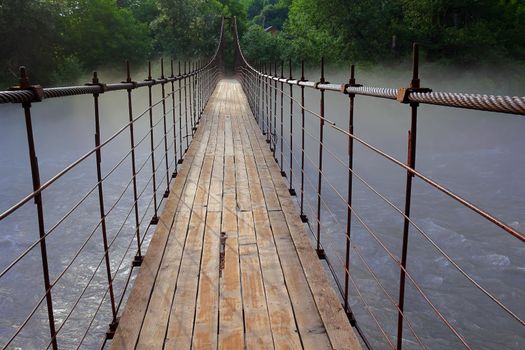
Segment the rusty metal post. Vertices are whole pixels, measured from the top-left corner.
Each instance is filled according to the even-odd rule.
[[[44,284],[49,326],[51,338],[51,343],[53,350],[57,350],[58,348],[56,337],[56,332],[53,307],[52,295],[51,291],[52,287],[50,282],[48,261],[47,252],[46,237],[42,196],[42,192],[37,192],[34,197],[34,202],[36,206],[40,242],[40,246],[43,274]],[[29,156],[33,187],[33,191],[39,191],[41,184],[38,159],[36,155],[36,151],[33,133],[31,111],[31,102],[24,102],[22,105],[24,112],[27,136]],[[31,88],[25,67],[20,67],[20,89],[27,89]]]
[[[283,158],[284,158],[283,154],[284,140],[284,89],[284,84],[281,80],[280,87],[281,92],[280,97],[280,162],[279,164],[281,169],[281,173],[284,169]],[[284,80],[284,61],[281,61],[281,67],[280,78]]]
[[[204,62],[205,61],[201,60],[200,69],[201,70],[200,77],[200,113],[199,118],[200,120],[202,116],[205,108],[204,97],[204,85],[205,79]]]
[[[308,219],[304,212],[304,190],[305,168],[305,107],[304,109],[305,101],[305,89],[304,85],[301,85],[301,187],[300,210],[300,217],[302,222],[307,224]],[[305,81],[305,68],[304,59],[301,62],[301,81]]]
[[[293,186],[293,84],[289,84],[290,90],[290,117],[289,121],[290,125],[289,144],[289,192],[291,196],[296,196],[296,192]],[[290,58],[289,63],[289,80],[293,79],[293,74],[292,62]]]
[[[174,156],[174,171],[172,174],[172,178],[176,177],[178,173],[178,165],[177,167],[178,162],[177,141],[176,117],[176,108],[175,91],[174,80],[171,80],[171,88],[172,108],[173,130],[173,134]],[[172,58],[170,63],[171,73],[170,78],[173,79],[174,77],[174,62]]]
[[[200,113],[199,108],[199,91],[198,80],[199,76],[198,67],[198,62],[194,62],[194,92],[195,90],[194,99],[194,105],[195,119],[195,123],[196,129],[200,122],[200,118],[199,117]]]
[[[270,146],[270,151],[272,148],[272,136],[273,131],[272,118],[272,108],[273,104],[272,101],[273,97],[272,88],[271,78],[267,78],[268,89],[269,97],[268,95],[269,101],[269,109],[268,122],[269,127],[268,132],[269,138],[267,142]],[[271,76],[272,74],[272,65],[273,64],[269,63],[269,68],[268,75]]]
[[[182,164],[183,160],[184,153],[183,150],[183,143],[182,122],[182,88],[181,67],[181,63],[179,59],[178,62],[178,86],[179,108],[179,145],[180,157],[178,161],[178,164]]]
[[[133,261],[133,266],[140,266],[143,260],[143,257],[141,251],[140,226],[140,222],[138,204],[138,196],[137,181],[135,145],[133,116],[132,99],[132,91],[135,87],[135,83],[132,81],[129,61],[126,61],[126,67],[127,77],[125,82],[133,85],[133,87],[127,89],[128,107],[128,119],[130,124],[129,128],[130,134],[130,143],[131,155],[132,175],[133,193],[134,205],[135,227],[135,234],[137,241],[137,253]]]
[[[186,136],[185,134],[186,142],[186,148],[184,152],[185,154],[189,146],[189,142],[188,117],[188,111],[187,90],[187,86],[186,67],[187,63],[188,62],[184,61],[184,98],[185,104],[184,102],[185,108],[185,130]]]
[[[272,134],[273,138],[273,142],[271,145],[271,147],[273,143],[272,155],[273,153],[273,157],[275,160],[276,144],[276,125],[277,105],[277,96],[278,84],[277,79],[276,81],[274,77],[274,101],[273,120],[273,130]],[[278,63],[274,62],[274,75],[272,76],[277,77],[277,64]]]
[[[351,223],[352,217],[353,171],[353,145],[354,123],[354,110],[355,94],[349,92],[349,118],[348,131],[350,135],[348,137],[348,168],[347,209],[346,238],[345,267],[344,301],[344,308],[351,323],[355,324],[355,319],[352,312],[351,312],[348,300],[349,294],[349,280],[350,258],[351,230],[352,226]],[[355,81],[355,66],[351,65],[351,75],[348,86],[358,86]]]
[[[106,217],[104,201],[103,182],[101,166],[102,159],[101,152],[101,141],[99,103],[99,93],[93,93],[94,103],[95,131],[96,164],[97,180],[98,193],[101,229],[104,252],[104,256],[108,286],[112,315],[112,321],[109,327],[110,331],[106,332],[111,338],[118,324],[117,313],[112,282],[112,277],[107,236]],[[100,84],[98,79],[97,72],[94,72],[91,84],[100,86],[103,94],[104,90],[104,85]]]
[[[322,184],[323,158],[324,127],[325,121],[324,122],[325,112],[325,93],[324,89],[320,89],[321,96],[320,99],[320,112],[319,141],[319,156],[318,177],[317,200],[317,226],[316,245],[316,249],[319,259],[325,259],[325,253],[323,249],[321,249],[321,206]],[[324,56],[321,59],[321,78],[319,84],[325,84],[324,67]]]
[[[191,80],[192,100],[193,105],[192,114],[193,126],[192,131],[193,131],[192,135],[194,135],[194,133],[197,129],[198,122],[197,117],[196,93],[196,68],[195,62],[192,62],[191,66],[192,66]]]
[[[258,74],[257,73],[255,78],[256,80],[256,97],[255,95],[256,101],[256,119],[259,126],[260,127],[261,127],[260,122],[260,104],[261,94],[260,79],[260,75]],[[258,68],[260,72],[260,65],[258,65]]]
[[[410,222],[409,220],[411,208],[412,182],[413,174],[407,170],[406,179],[406,188],[404,214],[403,236],[400,273],[398,315],[397,340],[397,350],[401,350],[403,341],[403,326],[404,316],[403,316],[405,301],[405,285],[408,247],[409,229]],[[411,125],[408,134],[408,165],[411,169],[415,169],[416,153],[417,119],[417,110],[419,103],[410,102],[411,114]],[[419,77],[419,49],[418,44],[413,44],[413,65],[412,78],[409,91],[413,92],[421,89]]]
[[[260,112],[261,106],[261,98],[262,94],[261,85],[260,75],[258,73],[256,76],[256,117],[259,127],[261,127],[261,110]],[[260,71],[261,69],[260,64],[258,64],[258,70]]]
[[[151,220],[150,225],[156,225],[159,221],[158,217],[157,196],[156,175],[155,160],[154,137],[153,114],[152,89],[152,85],[148,85],[149,118],[150,128],[150,138],[151,160],[152,174],[152,178],[154,209],[154,215]],[[148,77],[146,81],[152,81],[151,70],[151,61],[148,61]]]
[[[260,114],[261,114],[260,121],[262,127],[263,133],[263,135],[267,135],[265,133],[265,93],[264,76],[260,75],[259,79],[260,83],[261,98],[260,105],[261,103]],[[264,75],[264,64],[261,64],[261,71]]]
[[[270,141],[269,117],[269,101],[268,92],[269,94],[268,87],[268,80],[267,76],[264,77],[265,95],[266,114],[265,118],[266,124],[265,131],[266,129],[266,142],[269,143]],[[266,62],[264,65],[265,71],[265,75],[269,74],[268,73],[266,66]]]
[[[201,68],[201,63],[199,59],[196,64],[197,66],[196,87],[197,85],[197,124],[201,123],[200,122],[202,110],[201,87],[201,73],[202,75]]]
[[[164,65],[164,61],[162,57],[160,61],[161,69],[161,78],[162,82],[161,85],[162,107],[163,115],[164,149],[164,154],[166,173],[166,189],[163,195],[164,199],[168,197],[170,192],[169,187],[170,182],[169,167],[168,150],[167,135],[166,112],[166,101],[165,86]]]
[[[194,81],[193,72],[193,64],[192,62],[188,62],[189,77],[188,81],[189,85],[189,108],[191,127],[191,133],[192,139],[193,141],[193,136],[196,129],[195,124],[194,104],[193,101],[194,96],[193,85],[193,79]]]

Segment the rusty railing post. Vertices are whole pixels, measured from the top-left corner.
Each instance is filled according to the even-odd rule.
[[[166,103],[165,84],[166,82],[164,74],[164,61],[162,57],[160,61],[161,69],[161,81],[162,79],[161,85],[162,107],[163,115],[164,149],[164,154],[166,173],[166,189],[163,195],[164,199],[168,197],[170,192],[169,187],[170,182],[169,167],[168,151],[167,136],[166,112]]]
[[[349,93],[349,118],[348,131],[350,135],[348,137],[348,166],[347,211],[346,236],[345,259],[345,273],[344,296],[344,309],[352,325],[355,325],[355,319],[348,302],[349,290],[349,283],[350,255],[352,210],[353,186],[353,145],[354,123],[354,111],[355,93]],[[354,87],[359,86],[355,81],[355,66],[351,65],[351,75],[348,86]]]
[[[324,122],[325,112],[325,90],[320,88],[320,112],[319,141],[319,154],[318,177],[317,200],[317,221],[316,244],[316,250],[319,258],[322,259],[326,258],[324,250],[321,247],[321,206],[322,184],[323,158],[323,144],[324,128],[325,120]],[[324,56],[321,59],[321,78],[319,84],[325,84],[324,67]]]
[[[196,90],[196,68],[195,62],[192,62],[191,65],[192,69],[190,81],[191,81],[191,87],[192,95],[191,93],[192,98],[191,99],[190,106],[192,106],[192,118],[193,122],[192,135],[192,137],[197,129],[198,120],[197,122]]]
[[[39,165],[34,141],[31,112],[31,102],[24,102],[22,105],[24,112],[27,136],[29,156],[33,187],[33,191],[37,192],[34,196],[34,201],[37,211],[37,215],[39,235],[44,284],[47,309],[49,326],[51,338],[51,343],[53,350],[58,350],[56,335],[56,328],[54,316],[53,304],[51,291],[52,287],[50,281],[48,260],[47,251],[45,225],[43,207],[42,194],[39,190],[41,185],[39,170]],[[19,89],[31,89],[25,67],[20,67],[20,74]]]
[[[102,159],[101,152],[101,141],[99,103],[99,93],[93,93],[94,105],[95,129],[96,166],[97,180],[100,218],[102,238],[104,251],[104,255],[110,300],[112,315],[112,321],[109,326],[109,330],[106,334],[110,340],[113,336],[118,324],[117,313],[112,282],[112,277],[107,236],[106,218],[103,189],[103,182],[101,166]],[[91,85],[98,85],[101,89],[101,93],[103,93],[105,89],[104,85],[99,83],[97,72],[94,72],[93,75]]]
[[[412,184],[414,175],[407,169],[406,180],[406,186],[404,215],[403,236],[400,273],[399,292],[397,339],[397,350],[401,350],[403,341],[403,326],[404,316],[406,273],[408,247],[409,229],[410,222],[409,220],[411,208]],[[408,134],[408,167],[415,170],[416,153],[417,127],[417,114],[419,103],[407,101],[408,95],[413,92],[428,92],[432,90],[421,88],[419,77],[419,47],[417,43],[413,44],[413,63],[412,78],[409,89],[400,89],[397,98],[400,103],[409,103],[411,110],[411,125]]]
[[[290,125],[289,144],[289,192],[291,196],[296,196],[296,192],[293,186],[293,84],[289,83],[290,91],[290,117],[289,121]],[[289,59],[289,80],[293,80],[293,74],[292,61],[293,60]]]
[[[151,162],[152,172],[153,199],[154,205],[154,215],[149,223],[152,225],[156,225],[159,221],[158,217],[157,196],[156,176],[155,159],[154,133],[153,116],[152,88],[152,84],[148,84],[148,97],[149,107],[148,109],[149,113],[150,135]],[[146,81],[152,82],[151,69],[151,61],[148,61],[148,77]]]
[[[275,160],[276,144],[276,124],[277,104],[277,97],[278,83],[275,77],[277,77],[277,64],[278,63],[274,62],[274,73],[273,77],[274,81],[274,99],[273,97],[274,102],[273,121],[273,130],[272,134],[273,138],[273,142],[271,145],[271,146],[273,157]],[[272,150],[272,145],[273,143],[273,148]]]
[[[189,77],[188,81],[189,87],[189,111],[190,115],[191,131],[192,140],[193,140],[193,136],[196,129],[195,126],[194,104],[193,101],[194,94],[193,87],[193,64],[190,60],[190,62],[188,62],[188,71]]]
[[[284,158],[283,154],[284,140],[284,85],[283,81],[281,81],[280,86],[281,93],[280,94],[280,163],[279,163],[281,171],[281,176],[284,169],[283,158]],[[284,61],[281,61],[281,67],[280,78],[284,80]]]
[[[273,128],[272,121],[273,117],[273,113],[272,109],[273,103],[272,98],[273,100],[273,95],[271,78],[272,74],[272,64],[270,61],[269,66],[268,76],[267,80],[269,97],[269,127],[268,131],[269,135],[269,139],[268,141],[270,148],[271,151],[272,149],[272,144]]]
[[[187,78],[186,69],[187,63],[188,62],[184,61],[184,98],[185,104],[184,102],[185,108],[185,130],[186,136],[185,134],[186,144],[186,148],[184,152],[185,154],[189,146],[189,140],[188,119],[188,110],[187,89]]]
[[[268,76],[267,78],[268,73],[266,63],[264,64],[265,74],[266,76],[264,77],[265,95],[266,115],[265,119],[266,121],[266,129],[265,127],[266,133],[266,142],[269,143],[270,141],[270,134],[271,132],[269,128],[270,128],[269,119],[270,118],[269,113],[269,101]]]
[[[135,233],[137,241],[137,253],[132,264],[134,266],[140,266],[143,260],[143,257],[141,251],[140,226],[140,222],[138,204],[138,197],[136,163],[135,145],[133,116],[132,99],[132,90],[136,87],[136,83],[131,78],[131,73],[129,61],[126,61],[126,83],[132,84],[132,87],[127,89],[128,107],[128,114],[130,137],[130,141],[132,173],[133,194],[134,204],[135,228]]]
[[[201,58],[200,71],[201,69],[200,76],[200,112],[199,119],[201,119],[205,108],[204,93],[205,74],[204,67],[205,62]]]
[[[261,85],[260,74],[256,73],[256,116],[257,122],[260,128],[261,128],[261,117],[260,119],[261,113],[260,111],[261,107],[261,100],[262,94]],[[259,73],[261,70],[260,63],[257,65]]]
[[[170,63],[171,73],[170,77],[171,81],[171,88],[172,108],[173,130],[173,134],[174,156],[174,171],[172,174],[172,178],[176,177],[178,173],[178,165],[177,167],[178,162],[177,141],[176,117],[176,105],[174,79],[175,78],[174,73],[174,62],[172,58]]]
[[[304,212],[304,193],[305,165],[305,107],[304,109],[305,101],[305,86],[301,84],[301,187],[300,210],[300,218],[303,223],[308,223],[308,219]],[[305,81],[305,68],[304,59],[301,62],[301,81]]]
[[[184,153],[183,150],[183,143],[182,122],[182,84],[181,67],[181,63],[179,59],[178,62],[178,85],[179,107],[179,145],[180,157],[178,161],[178,164],[182,164],[183,160]]]

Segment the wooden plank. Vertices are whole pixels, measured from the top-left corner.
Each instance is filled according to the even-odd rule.
[[[229,350],[230,349],[244,349],[244,328],[241,289],[239,256],[238,239],[237,213],[236,196],[236,183],[233,128],[233,121],[236,117],[232,116],[226,116],[225,131],[225,154],[224,175],[223,192],[224,194],[222,216],[222,230],[224,233],[221,249],[222,259],[222,269],[220,283],[220,292],[219,349]]]
[[[228,233],[237,231],[237,219],[236,215],[237,209],[236,203],[235,180],[235,171],[229,170],[234,168],[234,156],[225,156],[224,174],[223,193],[223,207],[222,214],[223,212],[222,223],[222,231]]]
[[[216,135],[213,131],[207,146],[205,158],[200,176],[192,214],[188,236],[188,245],[185,251],[181,266],[180,279],[177,283],[177,288],[171,310],[169,323],[166,334],[165,347],[167,349],[190,348],[193,334],[193,327],[196,304],[196,300],[198,284],[198,277],[200,268],[202,248],[202,244],[206,214],[206,207],[208,200],[212,167],[214,158],[213,155],[209,155],[210,150],[214,151],[216,144]],[[209,123],[213,129],[219,116],[220,106],[216,102],[213,114],[209,120],[201,120],[201,123]]]
[[[149,349],[162,347],[166,330],[175,288],[175,282],[178,276],[180,261],[185,243],[186,235],[190,218],[190,213],[186,211],[178,211],[174,224],[175,232],[170,235],[167,245],[166,251],[158,274],[150,301],[137,344],[136,349]]]
[[[224,122],[223,118],[219,118],[218,129],[213,130],[217,133],[217,141],[213,168],[211,181],[210,188],[210,195],[208,201],[208,211],[221,211],[222,205],[222,196],[224,164]]]
[[[197,183],[201,184],[200,189],[204,188],[206,193],[207,192],[205,187],[209,181],[209,173],[205,173],[212,167],[207,168],[203,165],[205,149],[207,145],[201,144],[192,164],[184,192],[183,201],[180,203],[173,228],[174,233],[170,234],[165,252],[154,287],[150,303],[143,324],[137,345],[137,349],[148,349],[161,347],[163,343],[171,307],[177,279],[183,250],[185,245],[186,235],[190,222],[190,216],[198,188]],[[192,217],[192,224],[190,228],[190,234],[196,234],[194,228],[199,225],[195,221],[196,217]]]
[[[220,301],[219,342],[219,349],[229,350],[230,349],[244,349],[244,333],[243,312],[241,291],[240,270],[239,257],[238,232],[228,232],[225,237],[224,260],[220,289]]]
[[[251,201],[251,208],[265,208],[266,204],[262,188],[260,182],[254,156],[245,155],[245,164],[247,172],[248,178],[249,189]]]
[[[269,213],[272,229],[286,282],[286,284],[293,306],[295,316],[303,344],[305,349],[332,349],[323,323],[313,297],[289,232],[283,213],[278,211]]]
[[[265,208],[258,208],[253,211],[259,255],[263,278],[264,286],[268,307],[271,328],[275,346],[275,349],[298,349],[302,348],[294,318],[294,314],[286,286],[285,281],[273,239],[273,235],[271,230],[267,212]]]
[[[193,348],[198,349],[217,349],[218,311],[219,283],[219,258],[220,240],[221,212],[207,211],[204,243],[202,253],[202,260],[199,278],[199,283],[193,341]]]
[[[239,212],[239,238],[240,244],[239,248],[241,272],[242,296],[244,312],[245,330],[245,341],[247,349],[274,349],[270,323],[264,289],[256,242],[255,241],[252,212]]]
[[[331,343],[334,349],[362,349],[335,292],[331,286],[326,275],[308,238],[303,224],[300,220],[293,200],[287,192],[287,187],[283,180],[279,178],[280,171],[277,165],[273,160],[271,152],[266,148],[264,157],[267,165],[270,170],[274,184],[280,200],[282,209],[293,241],[306,277]],[[253,131],[258,129],[257,125],[252,121],[250,117],[245,117],[245,120],[251,127],[254,137],[261,146],[265,141],[261,133]]]
[[[167,329],[164,349],[189,349],[191,345],[196,304],[196,300],[198,284],[198,278],[200,267],[206,211],[204,207],[195,207],[192,213],[188,237],[180,270],[179,280],[177,282],[177,287],[170,314],[169,323]],[[164,341],[164,336],[160,339]]]
[[[111,344],[111,349],[130,349],[135,348],[149,303],[161,261],[163,257],[166,245],[174,219],[176,209],[181,201],[183,188],[185,189],[188,184],[188,174],[193,163],[193,159],[196,152],[205,148],[209,135],[209,128],[205,132],[203,127],[196,133],[194,142],[186,154],[185,161],[182,166],[169,195],[144,259],[123,313],[121,317],[120,323],[114,338]]]
[[[202,166],[201,177],[199,178],[199,182],[197,186],[196,195],[194,202],[194,206],[199,207],[203,206],[207,206],[209,193],[209,187],[211,180],[211,174],[213,166],[214,157],[212,156],[206,155]]]

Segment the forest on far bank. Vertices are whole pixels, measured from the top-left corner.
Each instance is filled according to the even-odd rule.
[[[122,67],[123,61],[128,59],[135,64],[142,64],[147,60],[163,56],[183,59],[208,57],[214,51],[221,16],[234,16],[238,18],[243,49],[250,60],[260,62],[272,62],[290,59],[298,61],[303,57],[309,64],[318,63],[321,56],[328,56],[331,63],[345,63],[388,64],[403,61],[409,56],[412,42],[416,41],[421,44],[425,61],[436,62],[458,66],[468,64],[506,64],[525,61],[525,2],[521,0],[332,0],[328,1],[308,0],[0,0],[0,81],[2,89],[16,83],[20,64],[29,67],[32,82],[49,85],[73,82],[86,72],[102,68]]]

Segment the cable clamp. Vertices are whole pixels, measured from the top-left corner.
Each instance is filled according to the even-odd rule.
[[[85,86],[99,86],[100,88],[100,92],[97,92],[101,94],[108,90],[106,84],[100,83],[86,83]]]
[[[8,89],[8,91],[23,91],[23,90],[27,91],[31,91],[33,95],[33,98],[31,102],[41,102],[44,98],[44,90],[42,86],[40,85],[32,85],[28,86],[15,86]]]
[[[137,82],[135,81],[123,81],[120,83],[127,84],[132,84],[132,87],[128,90],[132,90],[137,88]]]
[[[410,103],[409,98],[410,94],[413,93],[427,93],[432,92],[432,89],[428,88],[399,88],[396,99],[397,99],[397,101],[401,103],[406,104]]]

